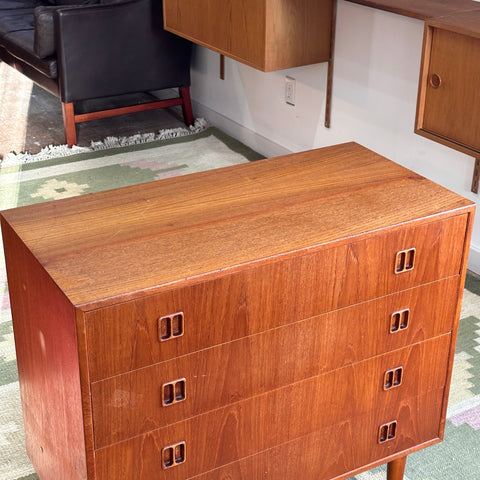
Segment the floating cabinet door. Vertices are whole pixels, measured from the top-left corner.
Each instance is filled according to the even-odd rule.
[[[274,71],[327,61],[329,57],[333,0],[164,0],[164,21],[165,29],[262,71]]]
[[[468,154],[478,156],[480,149],[480,130],[478,122],[478,113],[480,109],[480,39],[440,28],[435,28],[427,25],[425,38],[423,68],[419,93],[419,99],[417,115],[417,133],[421,134]]]

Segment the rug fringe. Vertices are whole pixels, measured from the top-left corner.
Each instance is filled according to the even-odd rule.
[[[208,127],[208,122],[202,118],[197,118],[193,126],[185,127],[181,127],[161,130],[157,133],[150,133],[138,134],[127,137],[107,137],[103,141],[91,142],[90,147],[82,147],[75,145],[70,148],[66,145],[61,145],[57,146],[51,145],[45,147],[37,154],[21,153],[17,154],[13,152],[6,155],[4,159],[0,161],[0,166],[10,166],[41,161],[66,156],[74,155],[80,153],[90,152],[146,143],[159,140],[164,140],[181,137],[201,132]]]

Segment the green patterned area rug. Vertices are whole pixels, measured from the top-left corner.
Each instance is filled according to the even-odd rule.
[[[36,162],[37,158],[21,157],[11,158],[0,164],[0,209],[77,195],[240,163],[262,157],[214,128],[208,128],[201,132],[176,138],[132,146],[78,154],[62,158],[55,158]],[[480,281],[468,275],[462,312],[444,442],[410,455],[408,459],[405,480],[480,480]],[[0,251],[0,480],[34,480],[38,479],[24,451],[24,439],[12,325],[3,255]],[[385,466],[357,475],[356,480],[386,480]]]

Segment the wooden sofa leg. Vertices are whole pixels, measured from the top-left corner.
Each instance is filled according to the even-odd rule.
[[[180,87],[180,95],[182,99],[182,109],[184,118],[184,122],[188,125],[194,125],[194,119],[191,101],[190,92],[190,87]]]
[[[67,146],[71,147],[77,143],[75,118],[73,102],[67,103],[62,102],[62,107],[64,126],[65,133]]]

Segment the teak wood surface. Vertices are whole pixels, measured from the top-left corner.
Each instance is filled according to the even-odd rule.
[[[356,144],[350,143],[236,166],[73,198],[39,204],[2,212],[4,218],[18,234],[72,304],[86,310],[114,304],[120,296],[125,300],[170,289],[180,282],[186,285],[241,269],[291,256],[293,252],[313,253],[333,245],[338,246],[383,229],[422,219],[433,222],[445,216],[445,209],[471,212],[472,202]]]
[[[480,77],[480,10],[432,20],[426,22],[417,108],[416,125],[415,132],[475,157],[480,157],[480,131],[477,120],[477,113],[480,108],[480,97],[478,81]]]
[[[473,203],[354,143],[332,147],[78,197],[4,211],[1,215],[28,454],[41,480],[118,480],[257,479],[267,471],[273,480],[296,479],[300,470],[305,480],[340,480],[388,461],[388,480],[402,480],[406,454],[442,440],[474,207]],[[164,341],[161,317],[181,312],[185,327],[177,338]],[[165,468],[165,448],[186,441],[179,465]],[[171,405],[165,405],[164,385],[183,381],[183,394]],[[383,425],[397,425],[396,434],[386,440]],[[401,371],[401,382],[392,386],[387,373]],[[400,252],[416,250],[405,266]]]
[[[206,47],[263,71],[278,70],[327,61],[329,57],[332,10],[333,4],[332,0],[246,0],[239,1],[225,0],[164,0],[164,19],[165,29]]]
[[[480,10],[480,6],[471,0],[347,0],[347,1],[398,14],[423,20],[425,20],[436,17],[441,17],[457,13],[466,12],[476,10]]]
[[[478,164],[480,155],[480,135],[476,119],[480,103],[479,87],[480,25],[480,4],[471,0],[429,0],[425,1],[409,0],[347,0],[351,2],[419,19],[426,21],[423,45],[422,62],[418,91],[415,129],[416,133],[454,149],[475,157]],[[479,178],[477,166],[474,171],[472,182],[472,192],[478,193]]]
[[[89,346],[89,367],[92,381],[101,379],[211,346],[230,341],[357,303],[413,287],[421,283],[460,274],[463,243],[457,239],[465,230],[466,215],[461,215],[442,222],[435,222],[419,227],[421,235],[413,235],[410,228],[400,234],[393,233],[348,245],[253,268],[209,281],[203,281],[163,293],[88,312],[86,316],[86,333]],[[158,316],[183,310],[186,322],[193,322],[194,326],[175,342],[158,343],[157,329]],[[393,273],[392,260],[397,252],[412,242],[419,247],[417,266],[407,277]],[[211,328],[212,322],[222,318],[222,328]],[[110,347],[112,337],[119,346],[115,348]],[[435,242],[432,249],[432,238],[442,238]],[[404,308],[400,303],[398,309]]]
[[[321,405],[329,411],[330,415],[322,415],[318,421],[336,423],[376,408],[383,397],[395,404],[407,390],[412,397],[442,387],[446,380],[436,372],[446,371],[451,335],[444,335],[436,339],[424,341],[388,354],[382,351],[375,361],[369,360],[352,363],[338,361],[338,354],[332,353],[333,345],[339,351],[345,343],[352,350],[357,347],[334,337],[335,329],[325,328],[326,338],[323,342],[300,322],[296,329],[285,327],[281,332],[274,330],[262,336],[247,337],[236,342],[211,349],[102,381],[91,385],[96,448],[101,448],[196,416],[240,401],[249,404],[247,399],[281,388],[295,390],[301,399],[300,386],[306,389],[305,401]],[[158,391],[164,382],[185,377],[189,402],[181,402],[168,408],[159,409],[158,395],[150,395],[154,378]],[[382,374],[392,366],[403,366],[403,388],[384,393],[382,386]],[[329,402],[343,405],[338,412],[328,408]],[[310,428],[319,429],[309,413],[307,417]],[[118,402],[118,392],[129,392],[129,396]],[[298,412],[309,410],[308,405],[296,405]],[[328,345],[327,354],[322,355],[324,344]],[[249,435],[245,439],[250,443],[253,437]],[[422,381],[416,371],[422,371]],[[263,365],[261,370],[254,365]],[[147,416],[149,423],[142,421]],[[324,395],[335,396],[328,399]],[[318,359],[318,365],[312,358]]]

